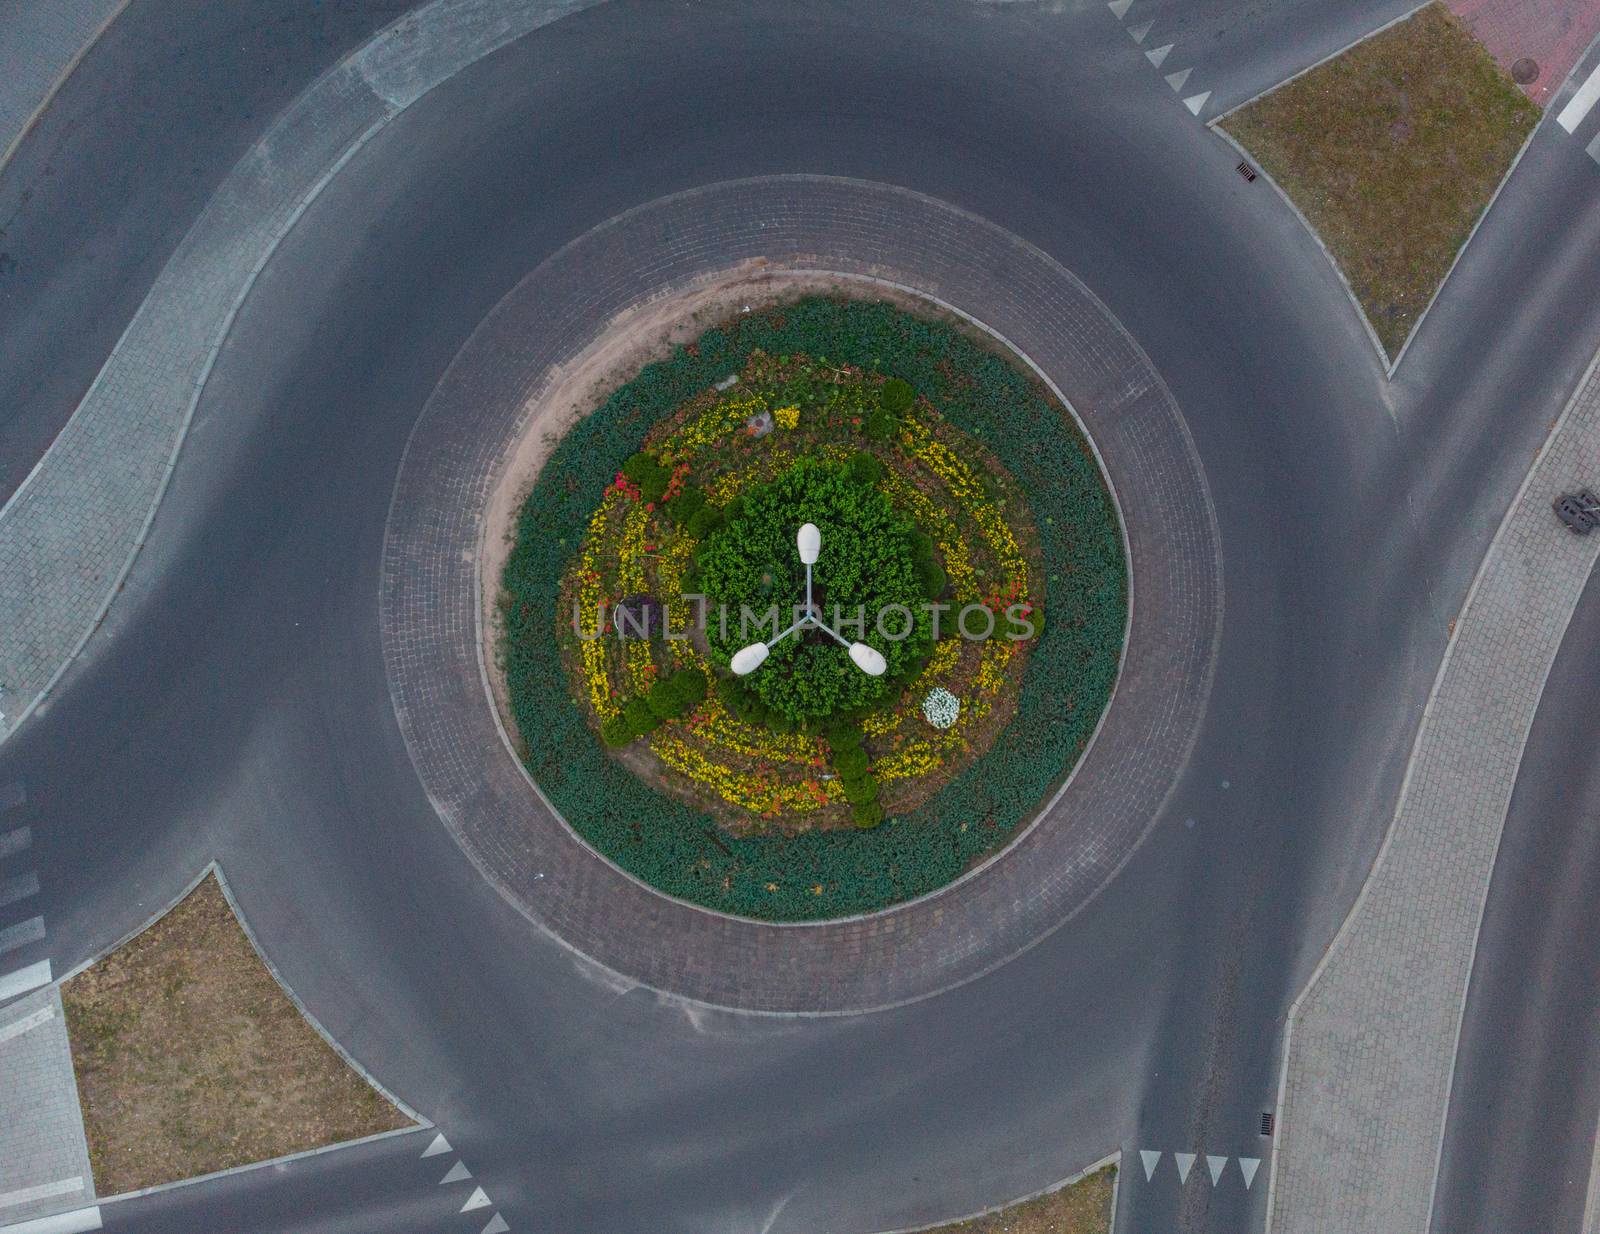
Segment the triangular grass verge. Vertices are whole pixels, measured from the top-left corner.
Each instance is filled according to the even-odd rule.
[[[1433,3],[1213,122],[1259,163],[1299,211],[1338,267],[1388,360],[1395,362],[1537,123],[1541,113],[1454,14],[1439,3]]]
[[[237,919],[216,873],[209,874],[167,913],[61,986],[96,1193],[121,1194],[409,1127],[416,1123],[359,1075],[304,1016],[266,965]]]

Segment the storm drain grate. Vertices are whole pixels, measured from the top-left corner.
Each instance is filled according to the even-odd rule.
[[[1246,161],[1240,161],[1237,166],[1236,170],[1248,182],[1253,182],[1257,177],[1257,173]]]
[[[1261,1116],[1261,1124],[1260,1135],[1264,1137],[1269,1137],[1273,1135],[1274,1129],[1274,1114],[1271,1112],[1263,1112]]]

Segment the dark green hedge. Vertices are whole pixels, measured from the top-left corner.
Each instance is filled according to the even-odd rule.
[[[530,772],[573,827],[608,858],[668,894],[734,914],[777,920],[814,919],[872,911],[935,890],[1010,838],[1078,759],[1112,691],[1126,616],[1126,567],[1116,515],[1092,454],[1073,423],[1012,365],[948,326],[916,318],[886,304],[816,298],[740,319],[644,370],[571,430],[555,450],[520,515],[517,543],[506,567],[508,685]],[[651,789],[602,749],[571,696],[559,651],[555,595],[602,491],[657,421],[743,364],[757,347],[773,354],[802,353],[895,374],[931,400],[952,423],[981,438],[1020,482],[1031,502],[1047,573],[1046,630],[1029,659],[1016,717],[991,750],[921,809],[870,828],[811,832],[792,837],[735,838],[710,817]]]

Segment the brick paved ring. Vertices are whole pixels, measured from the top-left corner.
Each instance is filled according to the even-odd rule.
[[[976,977],[1019,953],[1068,920],[1115,874],[1153,823],[1188,756],[1208,693],[1222,615],[1221,545],[1200,462],[1175,402],[1143,352],[1085,287],[1045,254],[993,225],[927,197],[867,182],[787,175],[712,185],[641,206],[580,237],[530,274],[485,320],[454,361],[418,419],[401,466],[385,541],[380,600],[382,644],[396,713],[416,770],[447,828],[484,875],[526,917],[583,956],[630,981],[701,1002],[767,1012],[834,1013],[903,1004]],[[633,879],[589,849],[533,788],[500,732],[481,668],[476,554],[487,497],[534,394],[551,370],[578,355],[621,313],[639,302],[682,291],[758,258],[772,271],[823,271],[910,287],[970,315],[1025,355],[1078,415],[1102,460],[1123,514],[1129,550],[1131,613],[1123,670],[1100,732],[1054,800],[1011,844],[973,873],[928,896],[865,917],[778,926],[734,918],[675,901]]]

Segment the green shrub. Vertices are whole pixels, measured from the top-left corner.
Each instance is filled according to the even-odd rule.
[[[879,792],[879,783],[872,775],[864,773],[860,776],[842,779],[842,786],[846,799],[853,805],[861,805],[876,800]]]
[[[715,692],[719,700],[726,709],[731,712],[736,712],[741,702],[748,696],[738,678],[729,676],[717,678]]]
[[[849,458],[846,464],[847,473],[853,482],[869,486],[876,485],[885,475],[885,465],[876,457],[863,451],[858,451]]]
[[[856,778],[866,773],[869,765],[869,757],[861,745],[834,751],[832,762],[834,768],[840,777],[847,779]]]
[[[909,382],[897,377],[892,377],[885,381],[879,390],[879,407],[893,415],[899,415],[910,409],[914,401],[915,391]]]
[[[730,520],[697,547],[703,589],[713,605],[723,605],[731,616],[725,632],[714,622],[707,640],[720,657],[730,657],[751,637],[738,618],[745,608],[760,615],[777,604],[781,615],[802,591],[805,574],[794,550],[795,526],[806,521],[819,525],[826,548],[815,570],[816,582],[832,603],[849,612],[861,605],[870,615],[890,605],[903,605],[911,614],[916,632],[924,633],[930,625],[909,548],[909,532],[884,492],[852,483],[842,465],[816,458],[802,458],[768,483],[746,490],[743,516]],[[746,680],[747,688],[792,723],[870,707],[884,698],[885,681],[861,674],[833,644],[791,637],[773,647],[767,666]],[[908,640],[888,641],[881,648],[891,677],[909,660]]]
[[[734,713],[737,719],[747,724],[766,724],[771,710],[766,703],[748,689],[742,689],[734,706]]]
[[[662,721],[674,718],[682,712],[682,705],[668,678],[658,678],[651,686],[646,695],[647,704],[651,712]]]
[[[832,748],[836,751],[861,746],[863,739],[859,726],[854,717],[843,716],[831,719],[824,727],[824,734]]]
[[[945,593],[948,583],[946,573],[937,560],[930,557],[917,560],[915,566],[919,585],[924,595],[930,600],[935,600]]]
[[[623,464],[622,474],[639,487],[643,501],[654,503],[663,497],[671,479],[671,472],[651,455],[641,452],[629,457]]]
[[[884,808],[879,800],[873,800],[868,802],[857,804],[852,807],[853,822],[856,827],[862,829],[870,829],[882,822],[884,818]]]
[[[697,668],[690,666],[681,669],[674,673],[666,680],[666,684],[674,700],[678,705],[678,714],[683,714],[701,703],[707,696],[709,685],[704,673]]]
[[[798,723],[794,718],[774,708],[770,708],[765,723],[775,732],[782,734],[791,734],[798,730]]]
[[[897,435],[899,430],[899,420],[894,414],[882,408],[874,409],[867,417],[864,428],[870,438],[882,442],[892,441]]]
[[[602,739],[607,746],[614,748],[628,745],[637,735],[625,714],[618,714],[603,720],[600,730]]]
[[[703,491],[697,488],[685,488],[665,504],[665,512],[675,525],[684,527],[706,506],[707,500]]]
[[[741,495],[730,500],[724,510],[724,522],[731,522],[741,519],[744,515],[746,507],[745,497]]]
[[[660,725],[661,721],[645,698],[634,698],[623,707],[623,714],[635,736],[642,737],[652,732]]]
[[[687,521],[687,533],[696,540],[703,539],[724,522],[724,515],[721,509],[711,503],[702,503]]]

